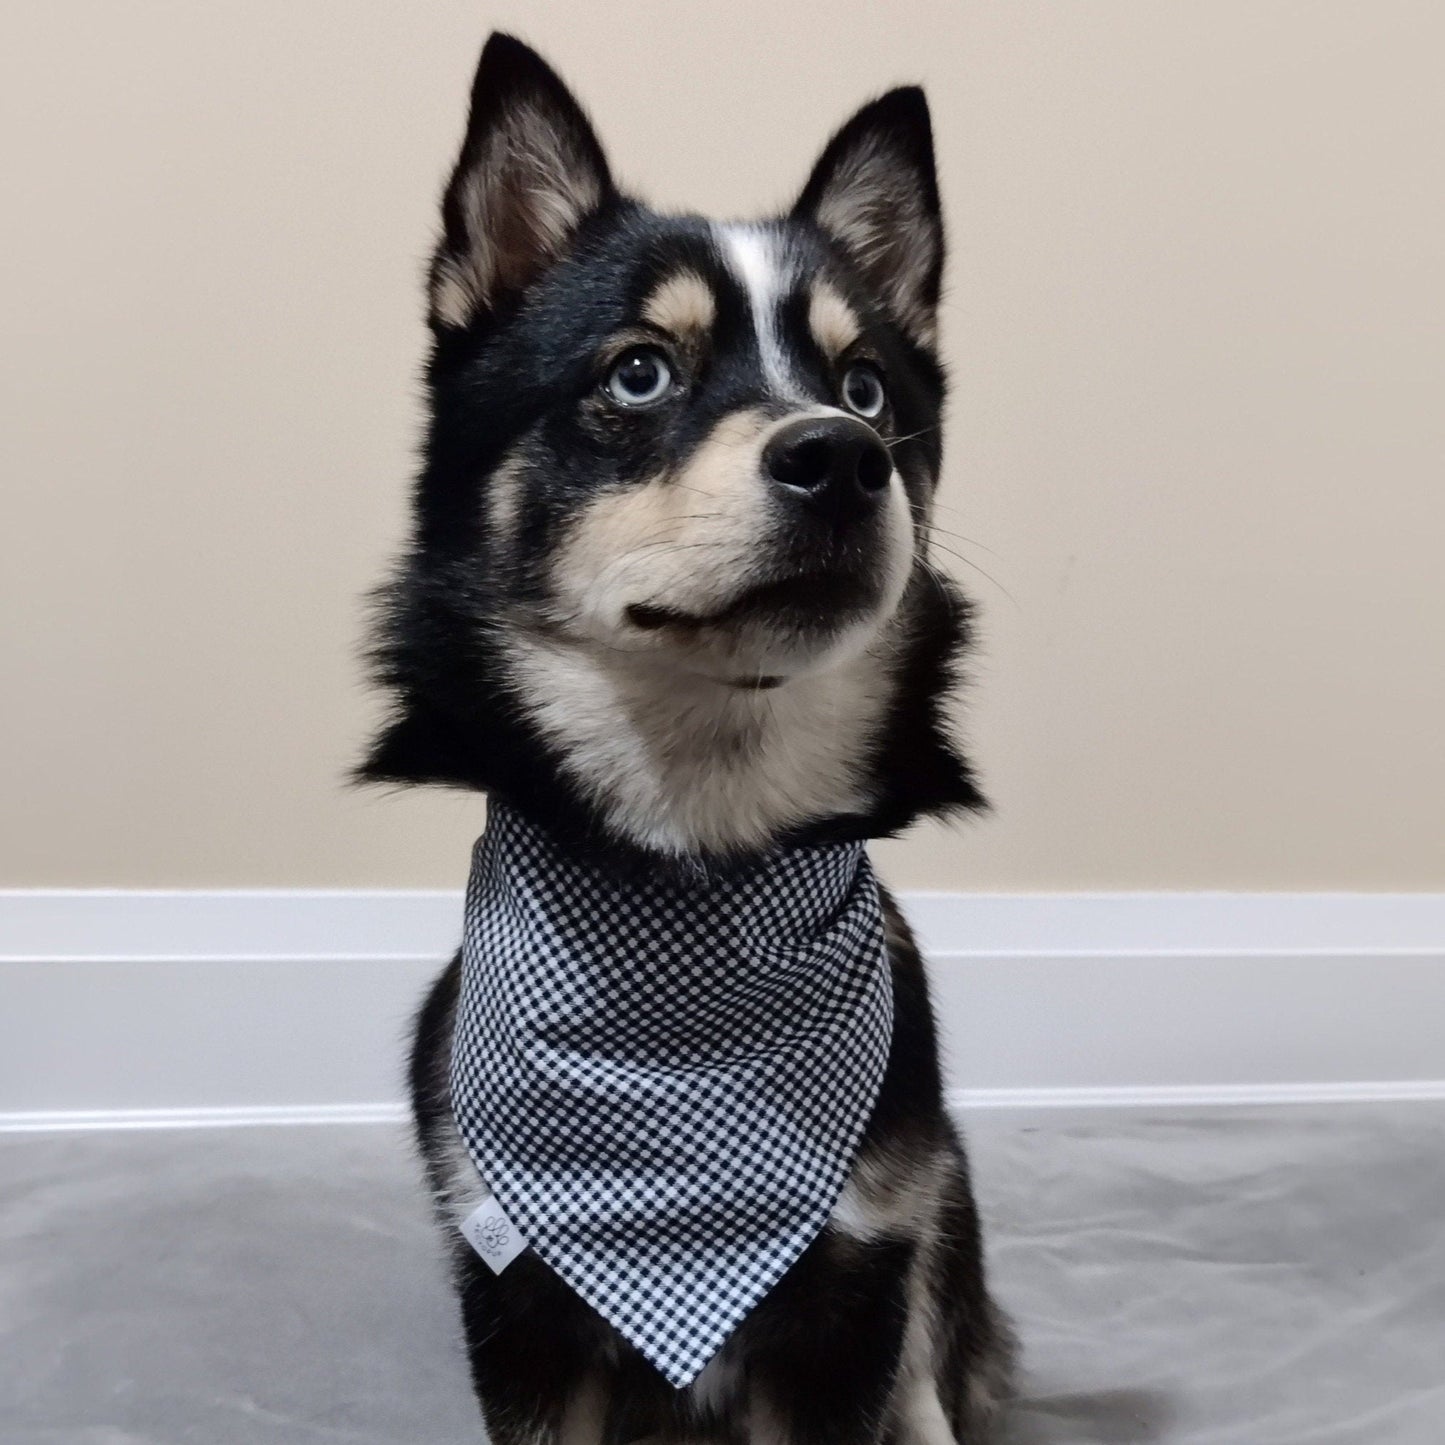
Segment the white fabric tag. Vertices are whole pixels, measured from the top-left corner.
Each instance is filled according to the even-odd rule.
[[[528,1247],[527,1242],[505,1214],[495,1196],[489,1195],[460,1225],[461,1232],[475,1250],[495,1273],[500,1275],[511,1262]]]

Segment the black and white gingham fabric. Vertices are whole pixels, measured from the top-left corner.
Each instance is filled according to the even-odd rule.
[[[679,1388],[689,1383],[821,1230],[841,1191],[881,1083],[892,1032],[892,993],[877,884],[861,843],[781,850],[741,873],[691,884],[647,876],[625,880],[558,850],[539,827],[495,801],[475,852],[467,897],[462,980],[451,1075],[454,1110],[472,1158],[507,1215],[543,1260]]]

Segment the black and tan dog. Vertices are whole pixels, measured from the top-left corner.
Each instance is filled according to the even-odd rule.
[[[458,785],[503,797],[563,842],[649,869],[724,869],[779,844],[876,837],[981,800],[945,729],[941,704],[965,627],[965,605],[927,560],[945,381],[935,344],[943,244],[928,109],[919,89],[897,89],[861,110],[830,142],[790,213],[746,225],[659,214],[617,190],[589,121],[554,73],[522,43],[494,35],[481,57],[463,150],[443,200],[443,230],[430,270],[429,422],[412,545],[384,594],[377,662],[396,709],[362,772],[370,779]],[[475,1386],[497,1445],[578,1445],[634,1439],[755,1441],[759,1445],[973,1445],[986,1439],[1008,1377],[1008,1335],[988,1297],[964,1152],[944,1108],[932,1016],[920,957],[891,900],[885,900],[897,1012],[888,1069],[851,1178],[828,1226],[691,1387],[675,1391],[537,1260],[526,1256],[495,1278],[459,1239],[454,1223],[484,1189],[456,1135],[447,1092],[457,964],[443,974],[420,1017],[412,1069],[418,1137],[452,1242]]]

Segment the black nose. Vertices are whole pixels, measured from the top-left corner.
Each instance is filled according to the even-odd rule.
[[[816,417],[795,421],[779,429],[764,448],[763,461],[766,471],[779,485],[796,493],[837,521],[860,518],[877,510],[884,496],[892,471],[891,457],[875,432],[861,422],[845,417]]]

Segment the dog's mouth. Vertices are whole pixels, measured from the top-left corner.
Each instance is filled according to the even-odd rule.
[[[649,603],[633,603],[624,610],[628,623],[641,630],[697,633],[710,628],[726,628],[754,622],[799,632],[832,631],[854,621],[878,603],[878,584],[865,576],[833,570],[813,570],[750,585],[724,605],[701,612]]]

